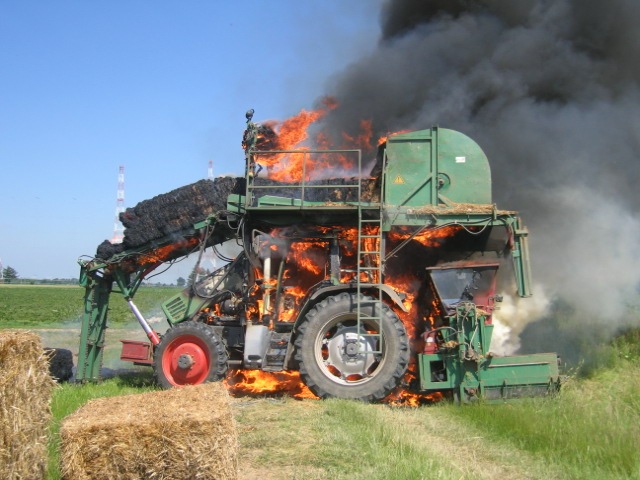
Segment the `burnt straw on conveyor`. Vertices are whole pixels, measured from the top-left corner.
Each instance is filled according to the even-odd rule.
[[[194,224],[206,219],[210,215],[226,209],[227,205],[227,198],[231,193],[244,193],[244,178],[230,177],[219,177],[213,180],[201,180],[195,183],[181,187],[167,193],[143,201],[121,213],[120,220],[125,228],[123,242],[119,244],[112,244],[106,240],[98,246],[96,257],[105,260],[126,250],[132,249],[145,245],[174,233],[192,228]]]
[[[219,177],[212,180],[202,180],[140,202],[135,206],[127,209],[120,214],[120,220],[125,228],[123,242],[119,244],[113,244],[106,240],[97,247],[96,258],[107,260],[123,251],[147,245],[172,234],[192,228],[194,224],[204,220],[209,216],[227,209],[227,199],[230,194],[245,194],[245,179],[241,177]],[[358,200],[358,192],[356,187],[340,188],[342,186],[357,183],[355,179],[336,178],[309,182],[309,185],[329,185],[321,188],[308,188],[305,192],[305,201],[322,202],[353,202]],[[266,189],[258,189],[254,191],[255,197],[269,195],[293,198],[300,198],[301,189],[297,188],[287,188],[291,184],[258,177],[254,185],[271,187]],[[362,182],[362,201],[377,201],[378,196],[376,188],[377,184],[375,179],[367,179]]]

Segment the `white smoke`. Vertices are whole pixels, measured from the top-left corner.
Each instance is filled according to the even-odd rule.
[[[521,348],[519,336],[522,331],[529,323],[538,319],[547,313],[551,302],[540,284],[535,284],[533,290],[533,296],[530,298],[522,298],[508,294],[503,294],[503,301],[498,304],[498,308],[494,311],[493,318],[494,328],[491,345],[491,349],[492,353],[500,355],[509,355],[518,351]]]

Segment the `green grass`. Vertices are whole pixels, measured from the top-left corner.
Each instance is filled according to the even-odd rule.
[[[82,318],[84,306],[84,289],[80,287],[62,286],[1,285],[0,290],[0,328],[25,328],[62,327],[71,324],[79,325]],[[160,304],[180,290],[174,287],[141,287],[133,300],[145,316],[161,315]],[[127,304],[119,293],[112,293],[110,300],[109,320],[110,324],[117,324],[135,320]]]
[[[638,336],[638,331],[630,333],[633,338],[618,338],[609,348],[609,367],[592,372],[589,378],[573,378],[563,387],[559,396],[553,398],[524,400],[502,405],[481,405],[459,408],[451,408],[450,413],[459,419],[479,429],[490,441],[503,443],[541,458],[548,464],[557,467],[567,479],[599,479],[640,478],[640,456],[638,452],[638,442],[640,438],[640,362],[638,355],[639,344],[633,339]]]
[[[240,444],[240,469],[243,474],[242,478],[318,480],[322,479],[357,480],[454,479],[460,479],[459,472],[417,441],[414,424],[409,419],[416,412],[412,409],[397,409],[347,400],[303,401],[284,399],[263,399],[235,402]]]
[[[231,404],[237,420],[241,451],[240,465],[245,478],[317,480],[327,478],[350,480],[367,479],[470,479],[482,478],[541,479],[640,479],[640,457],[636,451],[640,435],[640,346],[636,341],[637,332],[633,332],[609,345],[609,366],[594,372],[587,378],[570,378],[558,396],[541,399],[529,399],[500,404],[453,405],[443,404],[431,407],[401,408],[336,399],[324,401],[281,399],[235,399]],[[142,392],[154,389],[151,372],[147,371],[136,376],[121,376],[96,385],[64,385],[55,390],[52,406],[54,416],[48,478],[59,479],[57,434],[61,419],[92,398]]]
[[[318,452],[320,454],[316,461],[319,465],[324,465],[328,474],[326,478],[399,480],[410,479],[447,479],[460,478],[456,468],[421,444],[419,436],[429,437],[429,432],[416,430],[415,423],[411,421],[412,410],[394,410],[385,406],[368,405],[358,402],[342,400],[324,401],[324,412],[317,426],[322,432],[323,440]]]
[[[241,464],[254,478],[357,479],[473,479],[477,478],[640,479],[640,457],[637,446],[640,435],[640,328],[618,337],[608,345],[596,345],[590,354],[590,369],[576,369],[584,374],[572,376],[555,398],[522,400],[503,404],[460,406],[447,404],[434,407],[398,408],[338,400],[323,401],[269,400],[235,400],[232,406],[238,420],[241,449]],[[67,286],[4,286],[0,287],[0,328],[61,328],[79,325],[83,307],[83,288]],[[52,402],[53,415],[48,478],[58,479],[59,445],[57,433],[62,419],[93,398],[143,392],[155,389],[150,371],[133,375],[124,375],[96,384],[77,385],[65,384],[56,388]],[[142,287],[134,299],[146,317],[160,315],[159,304],[177,292],[176,288]],[[110,325],[117,326],[134,318],[119,294],[113,294],[110,303]]]

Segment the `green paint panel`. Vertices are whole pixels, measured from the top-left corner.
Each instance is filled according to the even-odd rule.
[[[389,206],[405,206],[416,207],[457,203],[491,204],[491,175],[488,159],[477,143],[462,133],[452,130],[436,127],[426,130],[390,136],[387,141],[386,152],[387,158],[385,203]]]
[[[477,362],[461,361],[455,353],[419,354],[419,365],[421,385],[421,389],[429,391],[439,391],[449,389],[456,389],[461,386],[465,388],[474,388],[480,390],[514,389],[527,386],[540,386],[551,389],[560,379],[556,353],[546,353],[527,355],[499,357],[494,357]]]

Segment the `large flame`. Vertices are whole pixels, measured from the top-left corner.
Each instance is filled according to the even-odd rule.
[[[321,107],[315,110],[303,110],[296,115],[283,121],[267,121],[262,123],[256,144],[255,161],[267,170],[267,177],[273,180],[290,183],[299,183],[332,177],[351,176],[357,174],[358,169],[356,153],[328,153],[308,152],[314,148],[320,150],[351,150],[358,149],[367,154],[374,151],[375,145],[371,120],[365,119],[360,122],[360,132],[356,135],[342,134],[341,142],[333,143],[323,131],[316,132],[311,142],[309,128],[338,106],[334,98],[325,98]],[[260,151],[285,151],[296,150],[310,153],[260,153]]]

